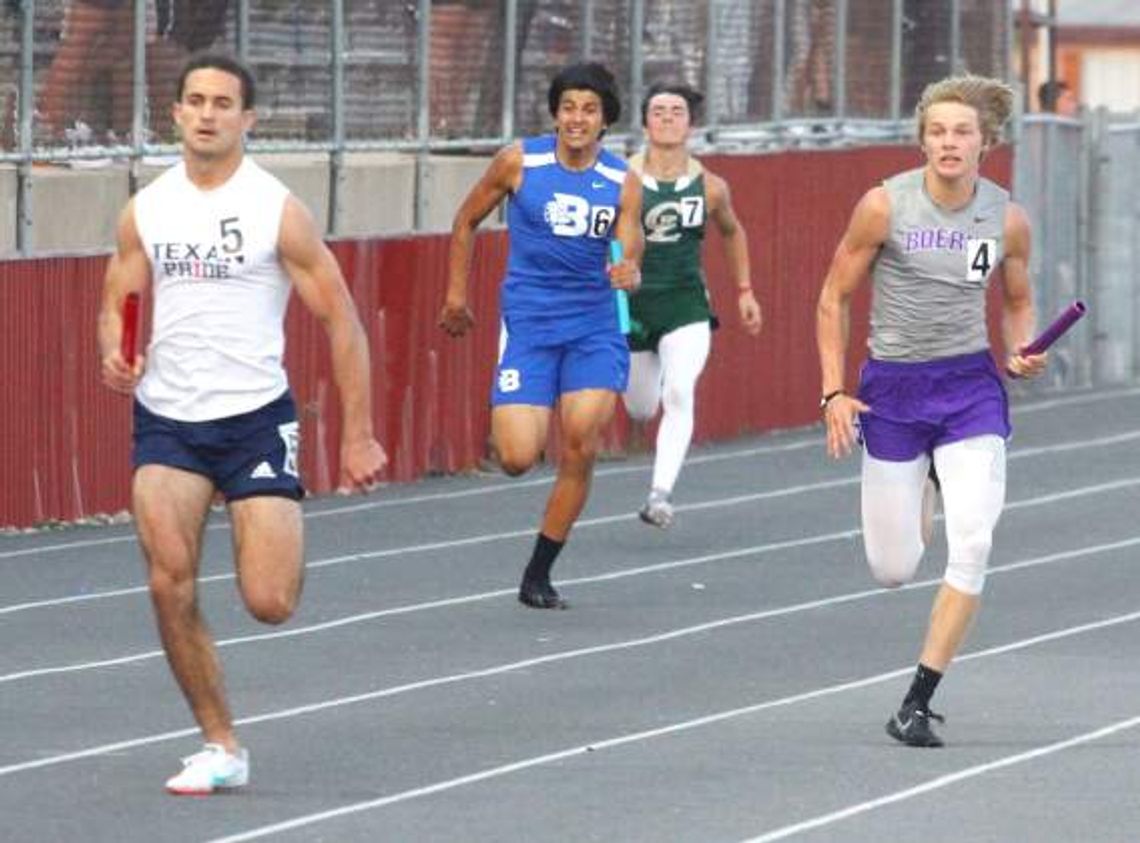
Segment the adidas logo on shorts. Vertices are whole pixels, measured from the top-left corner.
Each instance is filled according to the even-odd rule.
[[[250,479],[274,479],[278,476],[271,466],[267,461],[262,461],[250,474]]]

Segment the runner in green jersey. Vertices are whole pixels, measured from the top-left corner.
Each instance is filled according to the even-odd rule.
[[[653,84],[642,103],[642,117],[648,147],[630,161],[631,168],[641,176],[643,189],[642,224],[645,237],[641,289],[631,299],[631,367],[629,388],[624,396],[627,411],[636,422],[648,420],[662,407],[650,493],[639,515],[645,523],[664,528],[674,519],[671,495],[692,437],[696,384],[709,354],[711,312],[701,264],[701,248],[707,219],[713,221],[723,237],[728,265],[736,290],[740,321],[747,332],[757,336],[762,326],[761,308],[752,293],[747,238],[734,212],[726,182],[690,156],[688,146],[691,125],[704,96],[684,83]]]

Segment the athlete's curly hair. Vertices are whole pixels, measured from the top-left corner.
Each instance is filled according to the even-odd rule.
[[[696,123],[705,98],[702,93],[684,82],[670,81],[660,81],[652,84],[647,91],[641,103],[641,118],[643,126],[647,125],[648,108],[651,100],[656,96],[663,94],[673,94],[684,99],[688,107],[690,123]]]
[[[617,85],[612,73],[602,64],[594,62],[586,62],[570,65],[562,69],[552,81],[548,91],[548,105],[551,116],[556,117],[563,92],[570,90],[589,90],[598,95],[602,102],[604,122],[610,127],[620,119],[621,109]]]
[[[933,105],[945,102],[957,102],[973,107],[979,115],[979,123],[985,144],[990,147],[1001,139],[1002,128],[1012,113],[1014,104],[1014,92],[1010,86],[998,79],[967,74],[948,77],[926,85],[915,110],[917,135],[920,144],[923,140],[927,111]]]

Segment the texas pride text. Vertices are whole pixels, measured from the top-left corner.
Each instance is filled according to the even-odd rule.
[[[152,258],[154,265],[160,268],[165,275],[173,277],[214,279],[230,277],[230,263],[232,258],[226,255],[215,245],[206,246],[202,244],[180,243],[157,243],[153,245]]]

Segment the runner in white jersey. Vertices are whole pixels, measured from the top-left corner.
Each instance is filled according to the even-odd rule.
[[[1020,354],[1032,338],[1034,315],[1028,271],[1030,233],[1025,213],[1001,188],[979,176],[980,160],[997,141],[1012,108],[1013,92],[998,80],[963,75],[928,85],[917,107],[918,136],[926,159],[926,167],[901,174],[864,194],[836,251],[819,299],[817,334],[822,374],[822,400],[829,454],[838,458],[855,445],[857,418],[863,443],[862,510],[864,545],[872,574],[883,586],[896,587],[912,580],[928,539],[921,524],[933,514],[923,503],[924,487],[932,461],[942,486],[948,559],[912,684],[886,731],[909,746],[936,747],[943,743],[931,726],[930,698],[960,646],[979,604],[995,526],[1003,506],[1005,489],[1005,441],[1010,432],[1007,397],[989,349],[985,318],[986,288],[995,268],[1002,268],[1005,370],[1022,377],[1037,376],[1045,368],[1046,356]],[[847,393],[844,380],[850,298],[868,272],[873,278],[870,351],[856,395]]]
[[[203,528],[215,493],[225,497],[232,525],[239,588],[248,610],[263,623],[280,624],[289,618],[297,605],[303,577],[301,487],[297,469],[297,417],[282,364],[284,312],[292,288],[326,328],[342,407],[341,486],[366,490],[382,471],[387,457],[373,435],[367,340],[337,263],[322,241],[308,211],[273,177],[243,156],[242,138],[254,123],[254,81],[248,69],[228,56],[204,54],[191,60],[180,74],[173,114],[183,139],[183,161],[142,190],[125,208],[118,225],[117,248],[107,268],[99,326],[103,380],[112,389],[135,394],[133,512],[149,573],[150,590],[167,659],[206,742],[166,784],[172,794],[203,794],[248,783],[249,757],[236,738],[214,644],[198,607],[196,591]],[[123,301],[150,286],[154,300],[153,336],[147,351],[129,367],[120,352]]]

